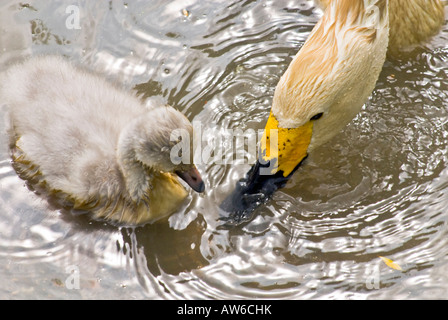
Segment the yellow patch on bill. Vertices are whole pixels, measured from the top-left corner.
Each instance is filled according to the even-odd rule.
[[[279,128],[279,123],[275,117],[271,112],[266,125],[260,145],[262,158],[266,162],[275,160],[275,165],[271,171],[271,174],[275,174],[279,170],[283,172],[283,176],[287,177],[307,155],[307,150],[311,140],[313,127],[313,121],[309,121],[303,126],[296,128]]]

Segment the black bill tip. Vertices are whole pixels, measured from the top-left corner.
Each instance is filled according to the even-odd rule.
[[[205,185],[196,167],[194,165],[190,170],[186,171],[176,171],[176,174],[182,179],[195,191],[199,193],[201,193],[205,191]]]
[[[245,178],[238,181],[234,190],[220,205],[220,209],[223,211],[221,219],[230,224],[239,224],[251,219],[255,210],[261,205],[267,202],[274,193],[277,190],[285,186],[286,182],[288,181],[300,164],[286,177],[283,176],[283,171],[279,171],[275,174],[267,175],[260,174],[261,169],[269,167],[269,162],[263,165],[258,161],[248,172]]]

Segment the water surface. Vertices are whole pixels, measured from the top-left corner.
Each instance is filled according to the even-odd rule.
[[[206,183],[206,194],[192,193],[186,205],[165,221],[136,228],[118,228],[82,217],[74,217],[48,204],[46,200],[33,193],[11,168],[6,135],[1,135],[0,176],[0,298],[165,299],[203,298],[341,299],[448,298],[448,213],[448,30],[446,26],[432,42],[412,54],[408,59],[387,61],[374,92],[362,111],[346,129],[311,155],[286,186],[257,211],[253,220],[233,228],[224,225],[219,219],[218,205],[250,168],[250,164],[224,165],[209,162],[197,165]],[[146,98],[171,104],[207,129],[220,133],[230,129],[262,129],[268,116],[276,83],[323,13],[310,1],[259,0],[255,1],[79,1],[75,4],[80,11],[79,30],[66,10],[74,1],[42,1],[3,1],[0,7],[0,59],[2,63],[26,54],[58,53],[82,63],[131,89],[135,88]],[[378,256],[386,256],[401,265],[403,272],[389,268]],[[233,149],[226,145],[224,156],[233,156]]]

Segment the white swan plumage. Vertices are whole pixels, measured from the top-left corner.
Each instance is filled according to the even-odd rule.
[[[275,170],[282,170],[284,176],[288,176],[307,154],[330,139],[355,117],[370,95],[374,88],[386,58],[386,54],[395,54],[426,41],[440,29],[444,21],[444,5],[438,0],[320,0],[326,9],[322,18],[313,29],[310,35],[281,78],[276,88],[270,115],[266,127],[261,151],[265,161],[276,162]],[[269,155],[271,149],[265,139],[269,137],[271,128],[278,130],[280,148],[277,154]]]
[[[390,11],[389,15],[390,23],[390,39],[388,45],[388,55],[392,57],[398,57],[416,47],[424,44],[432,37],[438,33],[445,22],[445,9],[444,3],[440,0],[389,0],[389,5]],[[324,9],[334,0],[316,0],[319,5]]]
[[[260,145],[259,159],[242,181],[238,182],[235,191],[225,199],[221,207],[237,220],[246,218],[258,204],[264,202],[277,188],[282,187],[308,154],[329,140],[338,133],[357,115],[375,87],[387,55],[397,55],[427,40],[436,33],[444,23],[444,8],[440,0],[317,0],[325,9],[323,15],[277,84],[270,113]]]
[[[0,76],[0,100],[7,108],[10,115],[9,133],[13,164],[19,175],[30,182],[33,187],[42,189],[61,200],[64,204],[83,212],[90,212],[94,218],[107,220],[121,224],[134,225],[157,220],[174,212],[186,198],[187,192],[175,176],[174,171],[196,191],[203,192],[204,185],[194,164],[173,164],[170,153],[171,147],[177,142],[170,139],[172,130],[181,129],[191,133],[192,127],[187,118],[180,112],[169,106],[145,106],[138,98],[99,76],[80,67],[76,67],[65,59],[56,56],[32,57],[10,68]]]

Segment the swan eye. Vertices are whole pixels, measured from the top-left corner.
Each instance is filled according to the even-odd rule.
[[[323,115],[322,111],[321,113],[319,113],[313,116],[310,120],[316,120],[320,119]]]

